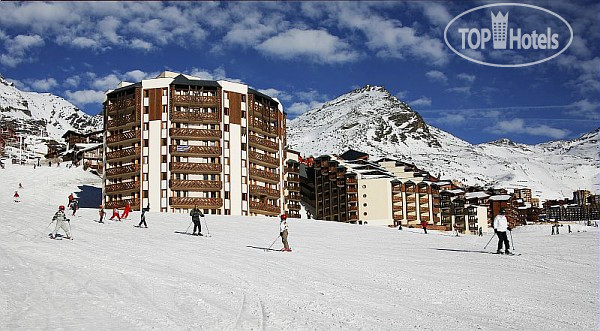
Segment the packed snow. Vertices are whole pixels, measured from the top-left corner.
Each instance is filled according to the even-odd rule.
[[[289,220],[291,253],[264,250],[275,240],[274,249],[280,248],[277,219],[262,217],[207,216],[202,221],[204,237],[183,235],[190,223],[189,215],[147,213],[148,229],[135,228],[141,214],[134,212],[129,220],[99,224],[96,206],[100,199],[100,179],[78,168],[34,167],[8,164],[0,173],[2,188],[0,192],[0,324],[3,329],[217,329],[358,329],[381,330],[416,329],[530,329],[595,330],[598,324],[598,233],[596,228],[572,224],[573,233],[569,234],[565,223],[560,235],[551,236],[551,227],[544,225],[522,227],[513,231],[516,256],[494,255],[496,240],[483,250],[492,235],[455,237],[448,233],[431,231],[427,236],[418,229],[398,229],[310,220]],[[78,193],[82,207],[70,221],[74,240],[52,240],[47,236],[53,227],[48,225],[59,204],[66,205],[70,192]],[[12,202],[15,189],[19,191],[21,203]]]
[[[366,86],[338,97],[318,108],[309,111],[288,122],[288,141],[292,149],[299,151],[304,155],[340,154],[351,148],[368,153],[375,159],[382,157],[393,157],[412,163],[436,176],[461,182],[467,185],[476,185],[515,188],[530,187],[534,197],[548,199],[570,197],[575,190],[584,189],[600,193],[598,141],[599,129],[584,135],[578,139],[533,145],[518,144],[505,139],[483,144],[473,145],[435,127],[426,124],[421,117],[406,104],[400,101],[382,86]]]

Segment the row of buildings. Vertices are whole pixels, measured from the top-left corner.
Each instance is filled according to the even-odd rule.
[[[578,190],[573,192],[572,198],[565,198],[561,200],[548,200],[543,203],[543,211],[542,218],[547,221],[581,221],[600,220],[600,195],[594,194],[587,190]]]
[[[241,215],[278,215],[286,211],[291,217],[299,217],[300,205],[300,185],[298,153],[286,149],[286,114],[278,100],[242,84],[226,81],[211,81],[172,72],[163,72],[158,77],[135,83],[121,83],[117,89],[108,92],[104,104],[104,164],[103,201],[106,208],[121,207],[129,204],[136,210],[150,206],[152,210],[164,212],[186,212],[195,206],[203,209],[206,214]]]

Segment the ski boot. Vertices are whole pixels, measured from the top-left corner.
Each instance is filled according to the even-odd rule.
[[[504,253],[500,250],[497,250],[496,254],[498,254],[502,255]]]

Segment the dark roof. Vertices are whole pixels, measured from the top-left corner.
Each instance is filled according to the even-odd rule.
[[[127,90],[137,88],[142,86],[141,82],[136,83],[119,88],[118,88],[108,93],[107,94],[107,95],[111,95],[117,93]]]
[[[338,156],[341,158],[345,160],[354,160],[362,158],[367,158],[370,156],[366,153],[362,152],[351,149]]]
[[[271,97],[258,91],[251,88],[248,88],[248,93],[251,93],[262,97],[274,102],[278,104],[278,102],[276,101]]]
[[[62,138],[64,138],[69,135],[69,133],[79,136],[84,136],[86,135],[77,131],[71,130],[67,130],[62,136]]]
[[[220,86],[217,81],[207,80],[203,80],[189,79],[185,76],[181,74],[177,76],[176,76],[172,82],[172,84],[179,85],[188,85],[201,86],[220,87]]]

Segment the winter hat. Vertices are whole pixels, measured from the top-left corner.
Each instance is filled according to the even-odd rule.
[[[287,218],[287,214],[283,213],[285,214],[283,214],[280,216],[281,220],[286,220]]]
[[[65,210],[65,208],[62,204],[60,207],[59,205],[59,210]]]

